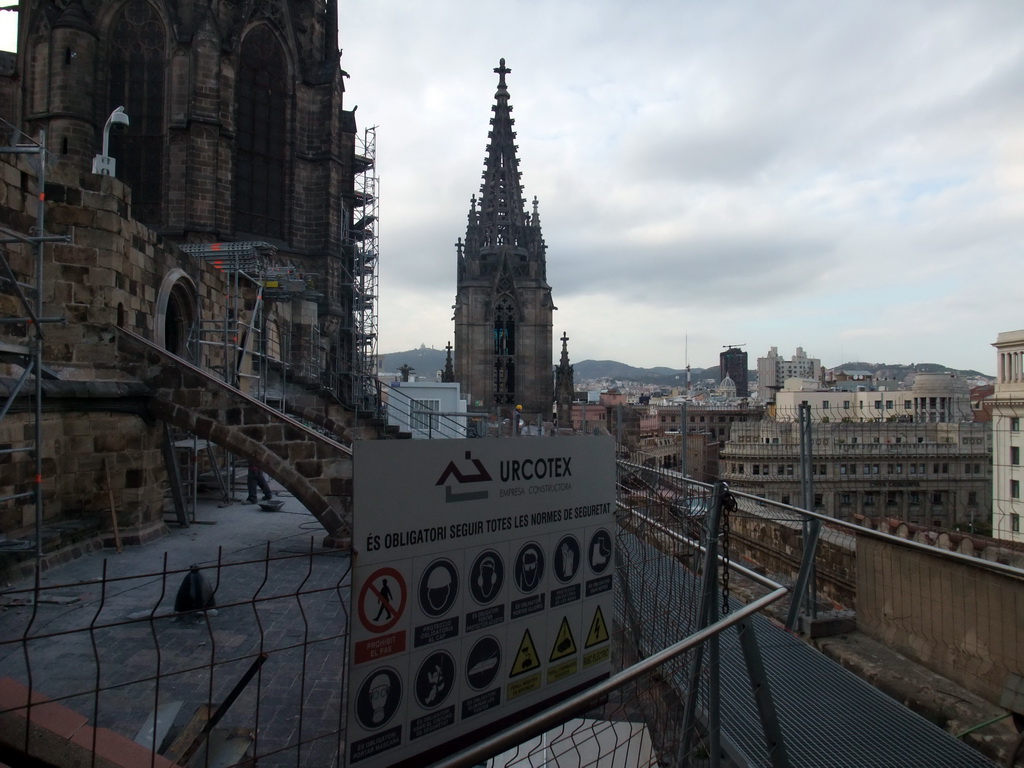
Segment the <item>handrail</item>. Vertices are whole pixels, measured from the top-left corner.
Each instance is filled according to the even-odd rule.
[[[815,519],[834,527],[838,527],[853,535],[883,541],[890,544],[910,548],[931,556],[948,558],[986,570],[1019,579],[1024,579],[1024,569],[1009,565],[939,548],[923,543],[897,536],[823,514],[763,498],[750,494],[730,489],[731,494],[739,499],[745,499],[756,505],[763,505],[786,511],[799,519],[804,518]],[[677,482],[684,482],[692,486],[710,491],[710,485],[684,477],[670,470],[648,467],[619,460],[617,466],[629,470],[651,472],[664,475]]]
[[[517,725],[434,764],[432,768],[467,768],[483,762],[489,757],[516,746],[557,726],[619,688],[653,671],[666,662],[697,646],[726,629],[736,625],[784,597],[790,590],[781,586],[770,593],[732,612],[728,616],[648,657],[589,689],[570,698]]]

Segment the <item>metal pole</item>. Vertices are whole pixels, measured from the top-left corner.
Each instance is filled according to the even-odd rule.
[[[805,510],[814,511],[813,481],[811,476],[812,456],[810,417],[810,404],[802,403],[798,406],[799,424],[800,466],[801,478],[802,504]]]
[[[43,547],[42,536],[44,515],[42,481],[42,377],[43,341],[41,324],[37,321],[34,325],[34,334],[35,400],[34,404],[35,414],[34,438],[35,442],[35,480],[36,554],[38,561],[43,557]],[[38,175],[37,234],[45,234],[45,195],[47,154],[45,131],[41,129],[40,134],[39,168]],[[38,241],[35,246],[36,254],[36,319],[43,317],[43,278],[44,244]]]
[[[804,545],[802,562],[787,620],[787,626],[791,631],[795,630],[798,617],[805,605],[811,617],[816,616],[816,585],[815,558],[818,538],[820,533],[820,521],[816,518],[805,517],[802,524]],[[812,460],[810,405],[803,402],[799,407],[800,463],[802,498],[804,510],[814,511],[813,481],[811,472]]]
[[[709,625],[718,589],[718,541],[725,484],[720,481],[714,484],[711,502],[705,523],[705,533],[706,547],[700,575],[701,602],[698,608],[696,627],[700,630]],[[697,707],[700,684],[700,674],[703,658],[703,645],[695,648],[689,663],[679,755],[680,764],[689,765],[697,719]],[[709,711],[709,730],[711,729],[711,715]],[[709,696],[709,710],[712,704]],[[717,743],[717,734],[714,738]]]
[[[688,435],[687,416],[687,406],[685,400],[680,406],[680,473],[684,478],[688,477],[687,454]]]

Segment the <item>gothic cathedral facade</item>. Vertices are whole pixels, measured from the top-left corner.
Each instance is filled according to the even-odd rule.
[[[554,401],[552,354],[552,297],[546,274],[546,247],[542,236],[537,199],[533,200],[531,213],[526,210],[506,80],[509,71],[503,58],[495,71],[499,77],[479,199],[472,197],[465,240],[457,243],[457,291],[455,308],[455,377],[468,397],[471,411],[485,411],[510,417],[517,406],[522,406],[522,416],[531,422],[551,420]]]
[[[315,334],[293,340],[291,349],[304,359],[316,359],[320,386],[344,404],[358,399],[361,383],[354,378],[353,361],[359,354],[352,284],[361,267],[354,260],[356,229],[367,222],[354,182],[367,160],[359,150],[354,110],[343,109],[345,72],[339,67],[338,0],[37,0],[21,3],[17,68],[21,83],[13,93],[4,93],[4,117],[33,137],[44,130],[50,155],[61,167],[87,173],[101,146],[105,120],[120,105],[131,120],[128,129],[110,134],[110,154],[116,161],[116,177],[131,187],[131,206],[125,213],[172,243],[266,242],[286,263],[316,277],[317,315]]]

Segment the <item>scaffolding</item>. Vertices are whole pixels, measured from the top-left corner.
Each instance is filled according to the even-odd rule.
[[[266,365],[253,366],[254,348],[259,354],[264,348],[264,286],[270,259],[277,250],[265,242],[183,244],[179,247],[184,252],[198,257],[223,273],[225,277],[224,314],[220,317],[203,317],[201,307],[197,307],[196,320],[188,344],[188,353],[192,360],[218,374],[227,383],[263,401],[266,397]],[[247,310],[243,291],[247,288],[257,291],[252,311]]]
[[[218,317],[204,317],[200,307],[196,307],[196,317],[186,350],[191,361],[218,375],[227,383],[271,407],[283,412],[287,401],[289,374],[297,368],[292,359],[291,334],[269,326],[269,303],[296,299],[316,300],[323,295],[316,289],[316,275],[303,272],[289,264],[280,264],[276,247],[261,241],[182,244],[181,251],[199,258],[225,275],[224,312]],[[225,499],[231,498],[235,482],[233,459],[227,452],[219,462],[210,445],[191,436],[179,434],[167,438],[168,443],[173,442],[173,459],[169,453],[167,460],[179,521],[186,525],[188,517],[194,517],[197,485],[200,481],[199,457],[205,455]],[[272,386],[269,377],[272,366],[280,373],[279,387]],[[246,290],[253,299],[250,308]],[[311,342],[318,343],[315,332]]]
[[[345,239],[346,251],[352,254],[351,273],[347,276],[352,298],[352,343],[348,374],[351,378],[352,399],[358,408],[376,411],[379,407],[376,374],[378,327],[377,303],[378,295],[378,183],[376,164],[376,126],[365,129],[362,136],[357,136],[354,163],[354,209],[351,225],[346,226]]]
[[[44,260],[46,243],[71,241],[67,236],[48,236],[45,229],[45,197],[47,152],[45,148],[45,132],[41,130],[38,142],[30,139],[8,122],[0,120],[3,130],[9,133],[10,143],[0,147],[0,153],[30,155],[30,165],[34,165],[38,189],[34,232],[29,236],[0,225],[0,280],[3,291],[15,296],[22,315],[0,318],[0,324],[16,328],[15,335],[23,335],[25,344],[0,342],[0,361],[17,364],[22,370],[21,376],[8,390],[6,398],[0,407],[0,423],[6,418],[20,393],[30,381],[34,386],[31,406],[33,426],[31,434],[17,444],[11,443],[0,450],[0,455],[10,457],[14,454],[32,453],[35,463],[31,489],[18,490],[0,497],[0,503],[32,498],[35,505],[35,556],[40,559],[43,554],[43,524],[42,399],[42,383],[44,378],[53,379],[59,378],[43,364],[44,324],[64,321],[64,317],[43,317]],[[19,280],[8,258],[7,245],[22,244],[32,247],[34,277],[26,276],[27,283]],[[29,549],[32,543],[25,541],[9,541],[0,534],[0,550]]]

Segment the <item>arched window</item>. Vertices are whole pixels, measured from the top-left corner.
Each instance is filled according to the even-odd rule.
[[[234,178],[235,190],[234,199],[235,231],[286,240],[285,192],[286,188],[286,114],[287,110],[286,65],[279,43],[269,27],[261,26],[245,37],[242,44],[237,85],[237,129]]]
[[[169,352],[191,362],[197,362],[198,358],[195,334],[197,323],[197,311],[196,286],[190,277],[180,268],[175,268],[164,277],[157,298],[155,325],[155,341]]]
[[[494,313],[493,333],[494,375],[494,402],[499,405],[516,403],[516,380],[515,373],[516,351],[516,309],[514,304],[506,295],[497,302]]]
[[[110,139],[111,154],[117,161],[117,175],[132,188],[132,214],[135,219],[153,225],[160,225],[165,136],[164,109],[166,58],[166,39],[164,25],[152,5],[144,0],[129,0],[110,26],[110,72],[107,111],[99,117],[104,121],[113,109],[123,105],[131,121],[129,130],[112,129]]]

